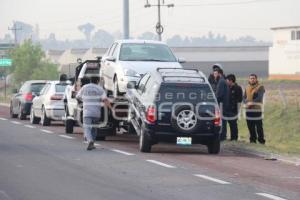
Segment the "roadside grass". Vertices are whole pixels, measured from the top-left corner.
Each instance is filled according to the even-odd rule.
[[[239,119],[239,136],[240,144],[233,144],[238,146],[240,145],[244,147],[260,151],[271,153],[279,153],[295,155],[300,155],[300,110],[295,107],[289,107],[284,109],[279,105],[274,104],[270,104],[265,106],[264,118],[263,122],[264,124],[264,128],[266,143],[265,145],[255,144],[249,144],[249,134],[245,118]]]

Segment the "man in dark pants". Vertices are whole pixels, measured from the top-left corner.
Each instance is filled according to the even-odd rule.
[[[216,92],[216,96],[219,106],[221,110],[222,123],[221,134],[221,138],[220,136],[221,141],[226,140],[227,131],[227,127],[226,116],[228,110],[229,92],[228,93],[229,89],[228,86],[224,77],[223,71],[222,69],[218,69],[217,72],[217,76],[219,80],[217,85]]]
[[[265,91],[264,86],[263,86],[258,83],[257,76],[256,74],[251,74],[249,77],[249,83],[245,90],[244,97],[243,99],[245,104],[246,110],[246,116],[247,124],[250,134],[250,142],[255,144],[257,139],[260,144],[265,144],[263,125],[262,116],[262,110],[263,98]]]
[[[230,139],[231,141],[236,140],[238,140],[238,126],[237,124],[238,116],[240,109],[240,105],[243,99],[243,92],[241,87],[236,83],[236,79],[235,75],[231,74],[229,74],[228,76],[227,74],[226,80],[229,87],[229,97],[228,110],[226,114],[227,120],[228,123],[230,127],[231,135]]]

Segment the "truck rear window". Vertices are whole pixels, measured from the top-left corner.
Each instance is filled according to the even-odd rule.
[[[55,92],[58,93],[64,93],[66,88],[67,84],[56,84],[55,87]]]
[[[180,83],[170,83],[166,84],[161,84],[160,90],[157,96],[156,97],[156,101],[161,102],[189,102],[193,103],[198,102],[210,102],[214,103],[215,101],[214,95],[208,84],[200,84]]]
[[[30,92],[36,93],[40,93],[41,89],[45,86],[46,83],[32,83],[30,86]]]

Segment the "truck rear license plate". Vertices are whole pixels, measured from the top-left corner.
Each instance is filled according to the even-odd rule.
[[[192,138],[190,137],[177,137],[177,145],[192,145]]]

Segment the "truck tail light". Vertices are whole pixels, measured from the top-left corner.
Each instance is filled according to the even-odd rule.
[[[156,110],[154,106],[149,106],[147,110],[146,117],[146,118],[148,122],[153,123],[156,121],[156,113],[155,115],[156,111]]]
[[[30,92],[23,95],[23,96],[26,101],[32,101],[33,97],[32,92]]]
[[[220,111],[218,110],[216,110],[215,113],[214,125],[217,126],[221,126],[221,120]]]

